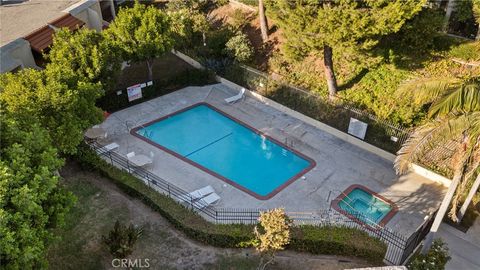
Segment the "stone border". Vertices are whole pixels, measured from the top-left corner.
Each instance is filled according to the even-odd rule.
[[[332,208],[348,217],[361,225],[367,227],[365,228],[373,230],[377,230],[380,228],[376,228],[366,223],[340,207],[339,203],[351,193],[355,189],[359,189],[371,194],[373,196],[387,204],[391,207],[390,211],[377,223],[378,226],[383,227],[389,222],[398,211],[398,208],[394,202],[364,186],[359,184],[354,184],[345,189],[336,199],[332,200],[331,204]]]

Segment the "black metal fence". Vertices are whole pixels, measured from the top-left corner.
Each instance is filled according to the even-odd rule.
[[[99,155],[107,162],[116,167],[128,172],[142,181],[151,188],[175,200],[187,208],[192,209],[209,221],[219,224],[229,224],[233,223],[250,224],[256,224],[262,211],[266,211],[268,209],[245,209],[221,208],[206,204],[201,200],[196,200],[186,191],[172,184],[168,181],[142,168],[134,166],[129,162],[127,158],[113,151],[106,151],[102,146],[95,142],[90,142],[86,143]],[[314,212],[287,212],[286,214],[293,220],[295,225],[334,226],[354,228],[363,231],[387,244],[387,251],[384,258],[385,261],[391,264],[398,265],[403,264],[409,256],[423,239],[428,231],[431,225],[432,218],[420,226],[419,229],[408,238],[401,234],[392,230],[387,227],[374,227],[358,221],[366,218],[358,214],[352,213],[353,218],[349,218],[342,214],[332,209],[321,209]]]
[[[334,103],[317,94],[283,82],[279,78],[275,79],[267,74],[247,66],[241,65],[232,65],[222,70],[216,70],[222,76],[231,81],[269,98],[287,107],[320,121],[341,131],[348,133],[350,118],[355,118],[368,124],[367,130],[364,140],[373,145],[392,153],[396,153],[409,136],[410,130],[357,108],[345,100],[337,99]]]

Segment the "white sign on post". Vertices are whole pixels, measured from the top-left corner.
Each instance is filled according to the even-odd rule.
[[[131,86],[127,88],[127,93],[129,102],[134,101],[134,100],[142,98],[141,84],[140,86],[140,84],[136,84],[138,85]]]
[[[359,120],[354,118],[350,118],[350,121],[348,129],[348,133],[354,136],[363,140],[364,140],[366,133],[368,125],[368,124]]]

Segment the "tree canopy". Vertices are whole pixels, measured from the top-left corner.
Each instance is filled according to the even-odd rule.
[[[82,81],[76,76],[72,70],[64,69],[59,66],[49,66],[46,70],[42,71],[30,69],[23,70],[15,74],[10,73],[4,74],[0,77],[0,101],[5,112],[15,117],[20,125],[27,127],[33,123],[38,123],[49,132],[54,144],[61,153],[75,153],[77,145],[83,140],[83,131],[88,127],[102,120],[102,111],[95,106],[95,102],[103,93],[101,84]]]
[[[136,62],[146,61],[149,72],[149,79],[152,79],[152,72],[153,59],[159,57],[168,52],[173,48],[174,41],[171,20],[167,13],[152,6],[146,6],[136,2],[132,8],[125,8],[120,10],[116,18],[105,32],[105,34],[111,41],[114,46],[120,50],[125,60]]]
[[[65,69],[69,69],[76,72],[80,79],[92,82],[101,82],[105,90],[112,90],[116,79],[120,71],[121,62],[121,58],[117,50],[111,47],[109,40],[104,38],[102,34],[86,28],[83,28],[73,32],[68,29],[62,29],[54,34],[54,41],[48,56],[50,66],[55,65]]]
[[[274,1],[265,1],[269,11],[284,32],[284,37],[288,40],[284,44],[283,49],[286,55],[295,58],[301,58],[311,54],[323,53],[326,75],[329,88],[330,96],[335,95],[337,90],[336,79],[333,69],[332,50],[336,50],[337,55],[353,57],[367,53],[378,44],[382,36],[399,31],[404,23],[420,11],[426,0],[374,0],[354,1],[350,0],[320,1],[282,0]]]
[[[64,216],[74,202],[74,198],[72,194],[62,189],[58,184],[57,170],[63,165],[63,160],[58,157],[58,153],[52,142],[48,132],[38,124],[33,122],[26,126],[13,119],[8,112],[2,111],[0,115],[0,123],[2,130],[0,137],[2,144],[0,152],[0,260],[6,269],[39,269],[44,267],[46,262],[44,257],[47,245],[53,236],[50,230],[62,224]]]

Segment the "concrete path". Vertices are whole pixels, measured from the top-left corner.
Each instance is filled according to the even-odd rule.
[[[442,238],[448,245],[450,256],[453,258],[446,264],[446,270],[473,270],[480,269],[480,242],[476,241],[478,237],[470,237],[468,232],[464,233],[444,223],[443,222],[438,232],[438,236]],[[474,231],[479,231],[477,227],[480,227],[480,219],[477,219],[476,224],[469,229]]]

